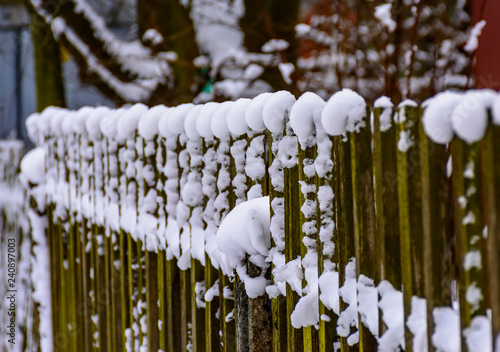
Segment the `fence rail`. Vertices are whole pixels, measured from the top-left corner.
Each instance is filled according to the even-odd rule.
[[[441,93],[421,106],[408,100],[396,107],[383,97],[371,108],[356,93],[343,89],[326,102],[310,92],[296,99],[285,91],[232,102],[148,108],[141,104],[115,110],[102,107],[70,111],[53,107],[28,118],[28,131],[39,148],[34,152],[45,155],[43,180],[31,182],[46,196],[47,237],[50,256],[50,300],[44,306],[51,307],[54,351],[376,351],[492,351],[500,330],[499,259],[500,163],[500,98],[493,92]],[[27,175],[36,178],[39,171]]]

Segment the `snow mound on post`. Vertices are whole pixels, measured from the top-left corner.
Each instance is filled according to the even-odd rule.
[[[245,113],[248,106],[251,102],[251,99],[245,98],[240,98],[232,105],[228,112],[226,116],[227,120],[227,125],[230,132],[236,137],[240,136],[244,134],[248,131],[248,125],[245,119]]]
[[[167,125],[170,131],[175,134],[180,134],[184,132],[184,121],[188,112],[195,106],[191,103],[186,103],[188,104],[183,104],[178,106],[174,108],[172,112],[171,112],[167,121]]]
[[[132,137],[134,133],[138,127],[138,123],[142,115],[149,110],[147,106],[141,103],[137,103],[128,109],[117,121],[116,132],[117,130],[117,137],[120,139],[126,139]]]
[[[451,121],[453,129],[457,135],[459,137],[468,143],[473,143],[482,139],[486,132],[488,125],[488,114],[487,109],[491,108],[496,97],[496,93],[494,91],[487,89],[482,90],[474,90],[466,92],[462,97],[458,106],[454,109],[451,117]]]
[[[347,131],[352,132],[357,130],[361,126],[366,113],[366,103],[363,97],[357,93],[349,89],[343,89],[343,90],[334,94],[328,101],[322,112],[321,121],[326,132],[332,136],[341,135]]]
[[[195,105],[192,109],[191,108],[187,114],[186,114],[184,122],[184,129],[186,134],[189,139],[194,140],[199,140],[201,137],[197,130],[196,125],[197,120],[201,111],[203,107],[203,105]]]
[[[492,119],[495,125],[500,125],[500,95],[497,95],[492,105]]]
[[[110,109],[107,107],[101,106],[96,108],[95,108],[93,112],[89,116],[86,121],[85,127],[87,132],[89,136],[93,138],[97,138],[101,134],[100,125],[101,121],[106,115],[110,113]],[[64,116],[60,112],[57,116],[61,118]],[[53,121],[55,120],[56,116],[54,116]]]
[[[432,336],[432,343],[439,351],[448,352],[460,351],[460,318],[458,312],[449,307],[437,307],[439,308],[434,308],[432,313],[435,325],[434,332]]]
[[[280,133],[284,130],[286,123],[286,118],[289,114],[292,107],[295,102],[295,98],[290,92],[286,91],[278,91],[271,96],[266,102],[263,109],[263,120],[266,127],[273,133]]]
[[[263,111],[266,101],[274,94],[267,92],[265,92],[252,99],[245,112],[245,119],[249,127],[253,130],[257,132],[264,131],[266,127],[264,123],[263,116]]]
[[[20,174],[21,181],[27,184],[26,180],[32,184],[37,185],[43,182],[45,174],[45,151],[41,148],[35,148],[26,154],[21,161],[20,166],[21,173]]]
[[[211,128],[211,122],[213,118],[214,113],[218,108],[220,104],[213,102],[209,102],[204,105],[200,112],[200,115],[196,122],[196,126],[197,130],[201,137],[206,138],[211,138],[214,136],[213,132]]]
[[[162,137],[167,138],[173,137],[176,135],[170,129],[168,125],[169,120],[172,112],[175,108],[166,108],[159,117],[158,120],[158,132]]]
[[[224,270],[228,273],[232,273],[235,268],[241,280],[245,282],[245,287],[249,297],[254,298],[265,293],[265,288],[269,283],[264,276],[264,272],[268,265],[266,261],[271,246],[270,239],[270,212],[269,197],[259,197],[239,204],[230,212],[222,222],[217,232],[216,238],[217,250],[222,254],[221,263]],[[263,269],[263,273],[260,277],[253,278],[247,275],[245,266],[242,262],[248,254],[250,262]]]
[[[314,134],[316,126],[321,122],[322,111],[326,103],[323,99],[314,93],[310,92],[303,93],[293,106],[290,113],[290,123],[292,128],[297,136],[302,139],[306,139],[310,137]]]
[[[140,136],[146,140],[150,140],[154,138],[154,136],[158,134],[159,130],[158,129],[158,121],[160,117],[165,111],[167,108],[161,104],[150,109],[142,115],[138,123],[138,131]]]
[[[425,109],[423,113],[422,121],[424,130],[427,136],[434,142],[440,144],[448,144],[453,138],[454,134],[451,122],[451,117],[454,109],[460,102],[463,96],[461,93],[448,91],[437,94],[433,97],[428,99],[422,104]]]
[[[229,101],[220,104],[216,110],[215,110],[211,120],[211,129],[214,135],[218,138],[227,138],[230,134],[229,129],[227,123],[227,115],[233,103],[235,102]]]

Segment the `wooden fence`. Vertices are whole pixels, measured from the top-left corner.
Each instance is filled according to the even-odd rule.
[[[296,101],[288,92],[261,95],[254,99],[218,104],[146,107],[140,104],[116,110],[84,107],[77,112],[51,108],[29,118],[27,129],[45,155],[45,177],[40,184],[46,195],[47,236],[50,255],[50,284],[54,351],[377,351],[491,351],[500,330],[499,259],[500,165],[500,126],[496,125],[494,94],[485,100],[480,93],[459,94],[452,105],[441,95],[430,101],[425,109],[407,101],[394,108],[385,98],[370,107],[355,93],[345,90],[334,95],[327,103],[309,92]],[[271,248],[265,264],[247,254],[236,272],[224,266],[217,256],[217,229],[237,203],[269,195]],[[266,294],[256,295],[244,283],[264,277]],[[470,137],[464,126],[480,132],[480,137]],[[455,104],[468,114],[456,115]],[[461,135],[444,141],[443,136]],[[245,228],[233,228],[236,235]]]

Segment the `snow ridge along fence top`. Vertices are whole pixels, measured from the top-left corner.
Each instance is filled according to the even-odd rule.
[[[30,197],[36,200],[38,217],[31,216],[33,232],[46,234],[48,261],[39,265],[51,275],[40,278],[50,290],[41,303],[40,327],[41,342],[58,351],[399,351],[492,351],[500,329],[500,227],[497,221],[500,217],[500,95],[491,91],[443,92],[419,105],[407,100],[396,107],[383,96],[371,108],[358,93],[345,89],[333,95],[327,102],[310,92],[297,99],[285,90],[231,102],[148,107],[138,104],[114,110],[104,107],[85,107],[77,111],[51,107],[27,120],[28,133],[38,147],[27,155],[22,177],[30,181]]]

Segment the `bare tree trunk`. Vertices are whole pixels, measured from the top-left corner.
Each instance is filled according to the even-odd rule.
[[[62,75],[62,70],[60,53],[60,49],[58,44],[54,37],[50,28],[39,15],[33,14],[33,18],[31,28],[32,38],[34,49],[36,83],[37,105],[37,110],[41,111],[46,107],[52,105],[65,107],[64,83]]]

